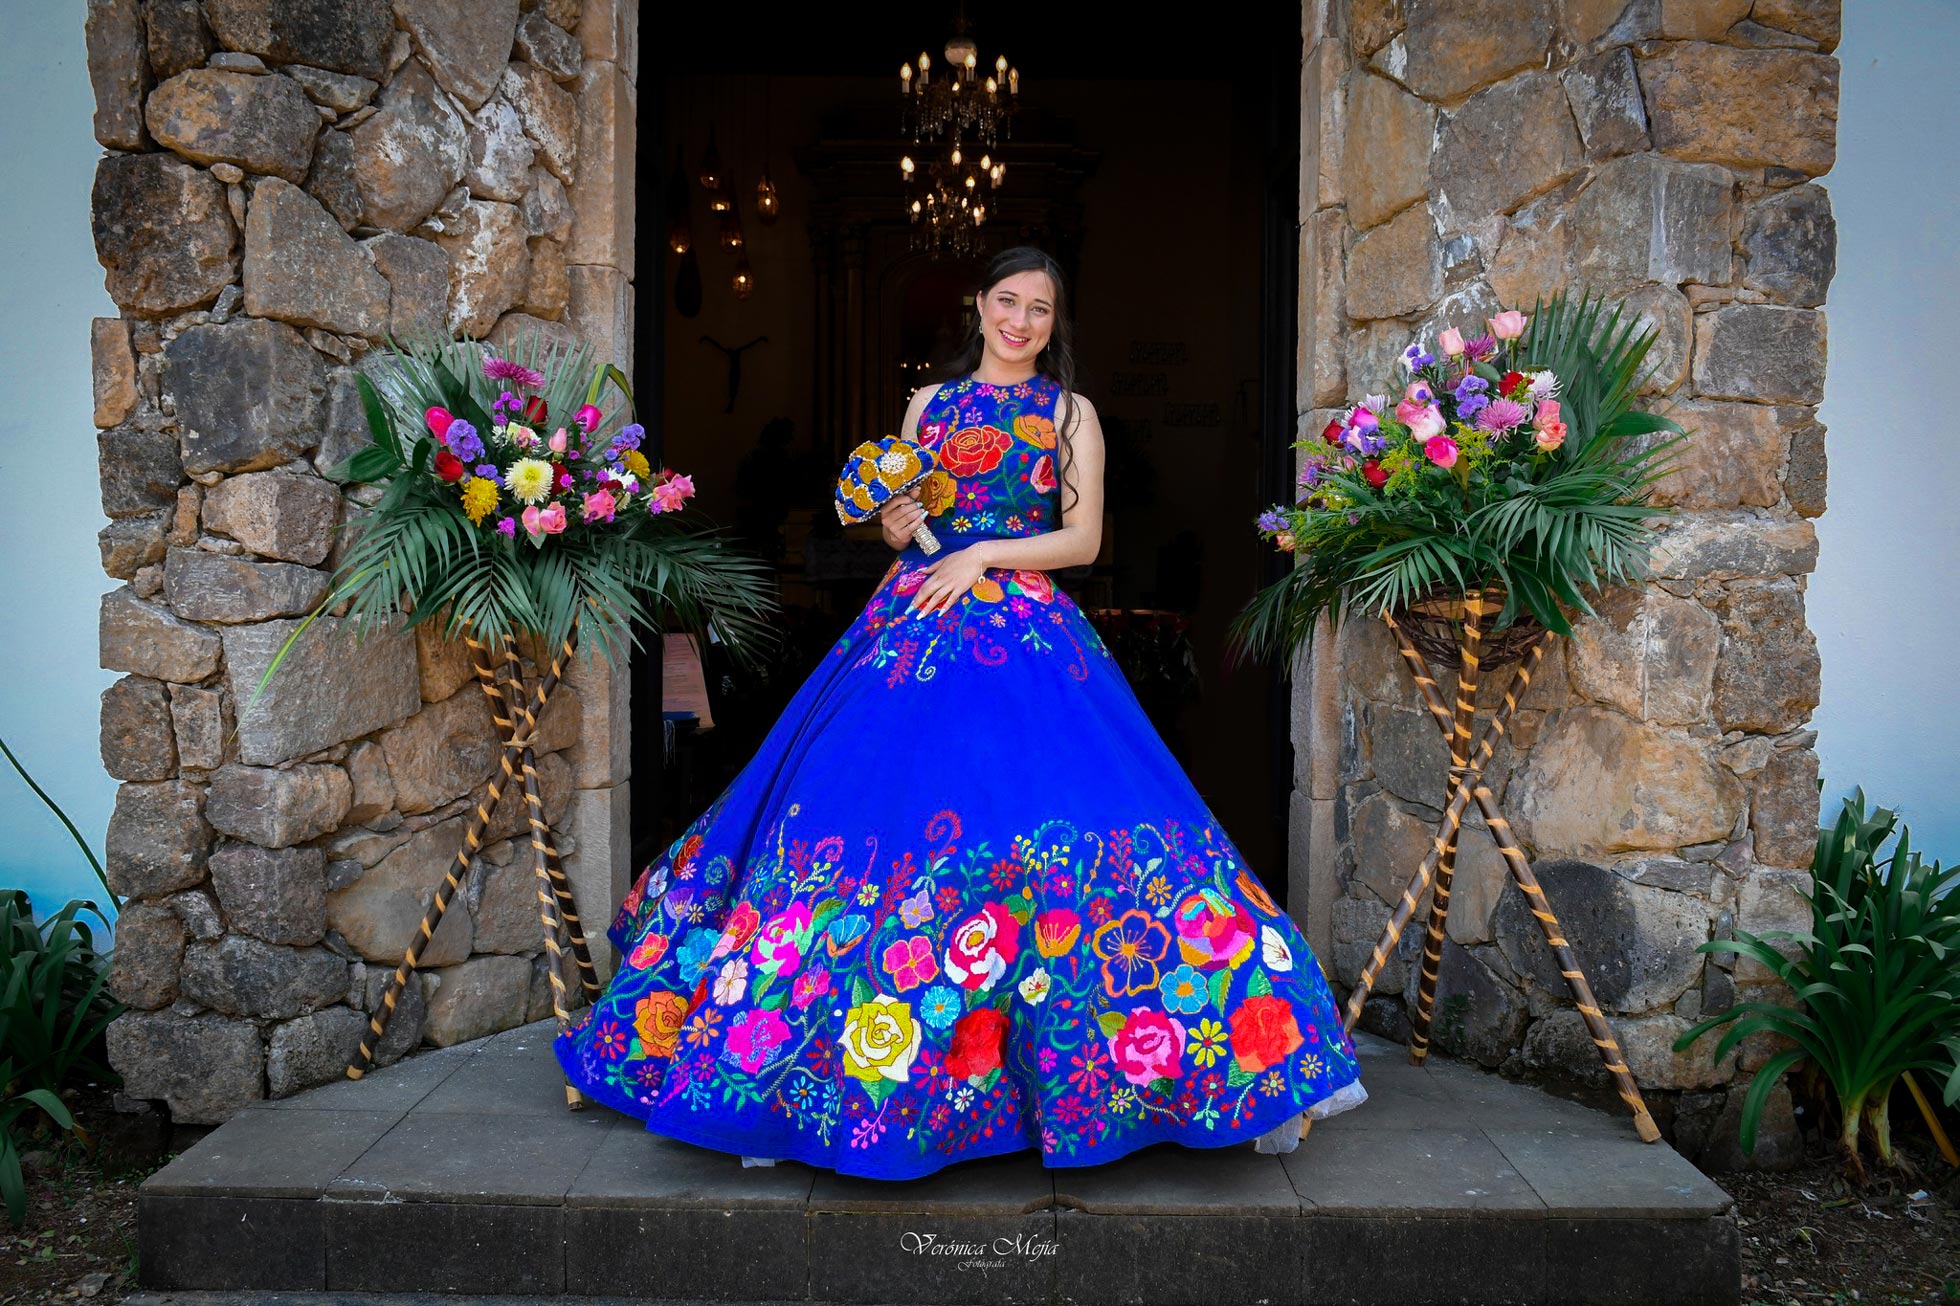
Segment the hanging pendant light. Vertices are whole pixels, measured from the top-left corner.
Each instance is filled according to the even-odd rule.
[[[701,186],[711,194],[721,191],[723,172],[722,163],[715,142],[715,131],[711,123],[708,143],[702,157],[698,175]]]
[[[670,216],[667,235],[668,249],[675,254],[686,254],[694,246],[689,209],[689,192],[686,173],[680,150],[676,149],[674,169],[668,187],[666,202]]]
[[[754,280],[750,264],[745,249],[739,256],[732,277],[732,290],[737,300],[748,300],[754,288]]]
[[[721,213],[719,232],[721,248],[731,250],[739,250],[745,245],[745,239],[736,198],[731,192],[728,196],[728,208]]]
[[[779,214],[779,202],[777,192],[774,184],[765,172],[758,183],[757,189],[756,210],[758,217],[766,224],[774,224]]]

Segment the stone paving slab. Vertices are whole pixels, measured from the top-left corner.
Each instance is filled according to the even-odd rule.
[[[1317,1303],[1571,1302],[1618,1306],[1737,1302],[1740,1250],[1729,1197],[1664,1143],[1639,1143],[1629,1117],[1594,1110],[1435,1055],[1414,1067],[1401,1047],[1360,1035],[1369,1102],[1317,1125],[1293,1154],[1158,1144],[1100,1166],[1047,1168],[1033,1151],[958,1163],[932,1176],[897,1182],[845,1176],[795,1162],[745,1170],[733,1155],[653,1135],[639,1120],[596,1105],[568,1112],[547,1020],[242,1111],[146,1181],[138,1196],[143,1306],[188,1306],[277,1301],[276,1292],[311,1291],[307,1302],[417,1303],[438,1292],[520,1302],[526,1293],[560,1300],[929,1303]]]

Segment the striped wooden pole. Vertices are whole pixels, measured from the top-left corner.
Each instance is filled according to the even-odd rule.
[[[370,1016],[370,1023],[346,1069],[346,1078],[359,1079],[371,1068],[376,1052],[399,1002],[409,975],[417,969],[420,957],[442,921],[448,905],[481,849],[482,840],[502,791],[496,774],[486,783],[466,827],[457,857],[449,866],[383,993],[380,1006]],[[503,778],[512,776],[511,758],[527,749],[530,740],[516,736],[510,713],[498,714],[493,701],[493,713],[501,733],[506,732],[501,749]],[[479,684],[495,678],[483,645],[466,634]],[[557,685],[562,671],[557,662],[539,683],[536,700],[540,708]]]
[[[1461,823],[1449,823],[1437,865],[1418,984],[1416,1005],[1411,1024],[1410,1063],[1421,1066],[1427,1052]],[[1467,784],[1465,772],[1471,752],[1471,733],[1479,675],[1484,598],[1481,589],[1466,597],[1455,705],[1448,740],[1451,758],[1448,797]]]
[[[1403,892],[1392,915],[1348,999],[1343,1023],[1350,1034],[1358,1023],[1367,996],[1410,919],[1415,913],[1448,840],[1455,840],[1473,793],[1467,785],[1457,784],[1443,819],[1443,832],[1435,836],[1427,856]],[[1476,776],[1487,766],[1529,685],[1543,655],[1545,642],[1542,636],[1531,644],[1521,664],[1515,670],[1500,709],[1491,716],[1466,774]]]
[[[1546,935],[1547,942],[1618,1093],[1633,1114],[1638,1134],[1646,1142],[1655,1142],[1662,1136],[1648,1111],[1607,1021],[1542,889],[1481,774],[1465,786],[1477,803],[1490,833]],[[1397,625],[1395,629],[1405,657],[1417,673],[1418,690],[1440,728],[1453,728],[1453,718],[1438,693],[1422,656]]]
[[[588,1004],[600,997],[601,987],[569,882],[553,838],[546,831],[546,877],[555,897],[557,915],[564,921]],[[506,701],[494,677],[484,687],[492,699],[493,716],[500,714],[500,729],[508,724],[503,717],[515,718],[511,728],[530,740],[536,738],[542,708],[529,706],[525,692],[523,666],[512,641],[504,644],[506,670],[514,686],[511,698]],[[562,676],[563,666],[574,654],[574,645],[568,638],[550,664],[545,677],[555,685]],[[506,780],[513,778],[512,755],[507,749],[501,756]],[[531,749],[526,748],[523,755],[531,756]]]
[[[558,898],[549,869],[549,829],[544,819],[541,792],[532,748],[527,744],[522,752],[521,765],[531,836],[541,924],[549,969],[553,1012],[557,1030],[561,1033],[570,1026],[562,971],[562,956],[559,941]],[[567,1081],[565,1088],[568,1109],[577,1110],[584,1106],[584,1098],[576,1087]]]

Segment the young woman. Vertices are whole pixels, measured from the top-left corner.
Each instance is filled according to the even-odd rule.
[[[1044,251],[1022,246],[994,256],[981,279],[976,330],[944,380],[914,395],[904,429],[938,458],[935,472],[880,512],[885,538],[898,553],[878,588],[733,782],[634,884],[608,930],[623,959],[602,995],[554,1045],[571,1083],[659,1134],[768,1164],[786,1158],[870,1178],[914,1178],[968,1158],[1035,1149],[1050,1167],[1094,1165],[1157,1142],[1291,1151],[1306,1123],[1364,1101],[1355,1052],[1317,960],[1235,849],[1164,744],[1086,617],[1047,573],[1097,556],[1102,512],[1102,436],[1093,405],[1075,393],[1071,329],[1060,268]],[[942,545],[929,559],[911,537],[924,520]]]

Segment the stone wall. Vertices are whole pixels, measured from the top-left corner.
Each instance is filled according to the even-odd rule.
[[[352,508],[375,494],[324,475],[367,438],[353,376],[388,333],[430,327],[501,338],[521,324],[579,336],[630,369],[637,0],[145,0],[90,0],[86,35],[102,156],[92,192],[95,240],[120,317],[95,321],[92,337],[106,572],[124,583],[101,603],[101,665],[124,675],[102,697],[101,756],[121,785],[107,837],[107,870],[122,907],[111,987],[133,1010],[111,1026],[109,1048],[130,1103],[163,1100],[178,1121],[219,1122],[246,1102],[338,1077],[455,850],[473,791],[497,766],[496,730],[460,648],[399,630],[356,647],[326,615],[299,641],[258,703],[239,715],[281,644],[328,592]],[[444,1046],[549,1013],[549,998],[521,798],[509,792],[496,813],[489,843],[423,958],[380,1054],[385,1064],[421,1041]],[[627,887],[627,678],[597,657],[573,669],[546,716],[540,775],[588,922],[603,922]]]
[[[1398,354],[1418,331],[1432,348],[1441,325],[1475,326],[1500,303],[1529,308],[1535,293],[1583,283],[1624,297],[1659,334],[1648,397],[1694,429],[1685,460],[1658,497],[1681,510],[1662,541],[1652,585],[1610,594],[1572,640],[1555,643],[1490,774],[1661,1125],[1688,1155],[1740,1163],[1734,1137],[1741,1087],[1771,1051],[1752,1042],[1716,1066],[1711,1036],[1679,1056],[1670,1043],[1706,1010],[1777,994],[1760,968],[1694,952],[1704,940],[1808,922],[1802,899],[1818,812],[1817,759],[1807,721],[1819,695],[1819,662],[1803,606],[1824,496],[1824,300],[1836,256],[1829,196],[1817,182],[1835,157],[1839,5],[1831,0],[1340,0],[1306,5],[1300,431],[1319,431],[1335,408],[1394,381]],[[1343,991],[1356,980],[1441,811],[1447,754],[1380,622],[1357,621],[1318,645],[1296,687],[1295,901],[1307,904],[1310,938]],[[1473,821],[1455,876],[1435,1027],[1439,1046],[1495,1067],[1603,1083],[1604,1072],[1534,922],[1482,827]],[[1420,913],[1375,987],[1363,1024],[1394,1035],[1406,1032],[1423,932]],[[1756,1162],[1786,1157],[1792,1130],[1788,1092],[1778,1088]]]

